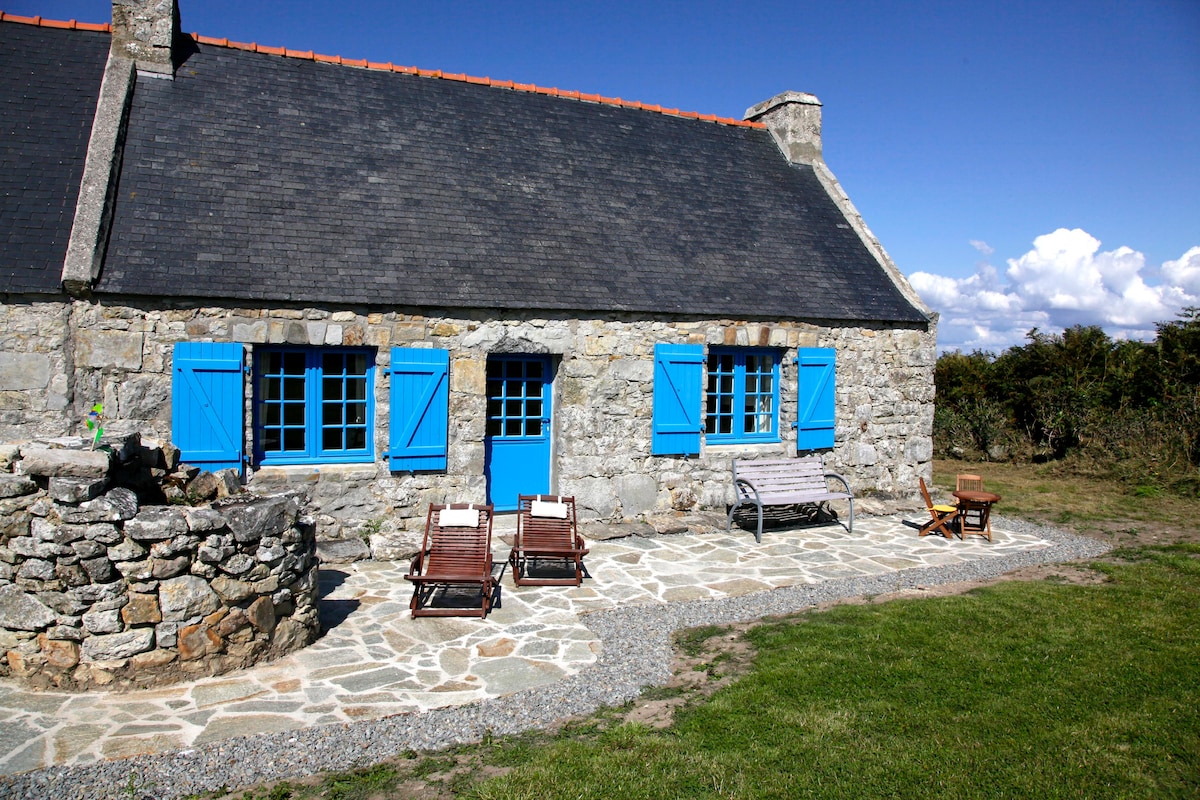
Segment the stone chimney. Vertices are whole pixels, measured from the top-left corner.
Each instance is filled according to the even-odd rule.
[[[176,0],[112,0],[112,28],[111,51],[115,56],[133,60],[139,73],[171,78],[174,73],[173,47],[180,31],[180,19]]]
[[[810,164],[822,161],[821,122],[821,103],[814,95],[800,92],[788,91],[756,105],[746,111],[743,119],[764,123],[789,161],[798,164]]]

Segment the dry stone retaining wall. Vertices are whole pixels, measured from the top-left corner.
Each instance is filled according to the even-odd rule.
[[[69,689],[146,687],[238,669],[307,645],[318,633],[315,527],[296,492],[265,496],[243,493],[235,480],[170,463],[174,448],[144,445],[137,436],[113,440],[94,451],[76,438],[0,447],[0,672],[35,686]],[[224,495],[198,505],[147,505],[142,501],[167,495],[180,501]]]

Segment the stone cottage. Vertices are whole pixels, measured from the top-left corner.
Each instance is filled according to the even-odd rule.
[[[237,466],[251,485],[305,487],[318,508],[321,537],[368,536],[377,557],[398,555],[431,501],[469,500],[512,509],[518,492],[574,494],[587,519],[617,520],[724,507],[731,500],[730,459],[821,452],[861,495],[907,497],[930,468],[936,321],[875,239],[822,159],[820,102],[811,95],[789,91],[750,108],[739,121],[605,97],[182,34],[174,0],[114,0],[111,27],[3,16],[0,30],[0,441],[76,433],[92,404],[102,403],[108,427],[173,440],[190,464],[212,469]]]

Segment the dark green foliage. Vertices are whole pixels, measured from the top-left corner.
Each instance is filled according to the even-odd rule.
[[[1059,335],[1030,330],[1026,343],[997,355],[978,351],[965,355],[955,352],[939,357],[936,367],[935,447],[942,453],[959,456],[1040,461],[1074,459],[1089,470],[1116,477],[1137,486],[1161,487],[1184,495],[1196,495],[1200,486],[1200,309],[1187,308],[1177,321],[1157,324],[1157,338],[1154,342],[1113,341],[1098,326],[1074,326]]]

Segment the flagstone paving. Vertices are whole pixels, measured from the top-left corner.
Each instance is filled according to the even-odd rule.
[[[168,688],[120,693],[75,694],[27,691],[10,681],[0,681],[0,774],[12,774],[42,767],[178,750],[231,737],[369,719],[463,704],[550,684],[593,665],[601,648],[600,639],[587,626],[587,612],[637,604],[656,604],[729,597],[851,576],[878,576],[921,567],[942,566],[1051,547],[1052,543],[1032,534],[995,530],[994,542],[922,537],[895,516],[859,517],[852,535],[839,525],[767,531],[760,545],[745,531],[628,538],[594,542],[585,563],[591,577],[580,587],[516,587],[506,569],[502,577],[500,603],[487,618],[410,618],[407,563],[370,561],[330,565],[321,569],[321,609],[324,634],[312,646],[274,662],[240,672]],[[496,564],[504,564],[508,549],[499,538],[506,518],[497,518]]]

